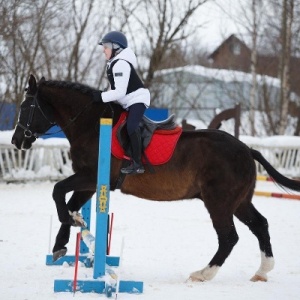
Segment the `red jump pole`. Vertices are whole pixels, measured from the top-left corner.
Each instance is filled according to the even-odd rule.
[[[73,290],[74,296],[76,291],[77,285],[77,279],[78,269],[79,253],[80,244],[81,236],[81,232],[78,232],[77,235],[76,240],[76,244],[75,261],[75,266],[74,277],[73,286]]]

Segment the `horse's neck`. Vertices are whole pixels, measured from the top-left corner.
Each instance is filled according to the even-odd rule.
[[[91,96],[80,93],[73,93],[76,91],[62,88],[45,87],[40,90],[42,96],[52,107],[54,111],[54,115],[56,123],[61,127],[70,142],[77,136],[75,135],[81,135],[85,131],[89,131],[89,127],[93,126],[96,122],[97,118],[97,110],[93,107],[92,100]]]
[[[120,105],[112,104],[103,104],[88,103],[89,107],[88,107],[87,111],[78,116],[77,120],[73,124],[69,126],[70,128],[66,128],[64,131],[72,147],[78,147],[79,140],[83,142],[84,141],[98,140],[99,134],[99,124],[101,118],[113,118],[113,126],[117,123],[120,117],[122,112],[124,112]]]
[[[113,117],[113,125],[117,122],[122,112],[124,111],[120,105],[113,103],[108,104],[100,103],[92,103],[93,99],[90,96],[79,93],[74,97],[74,90],[62,89],[52,89],[50,88],[42,92],[54,109],[56,122],[62,129],[70,142],[75,139],[80,135],[86,135],[88,139],[89,135],[97,133],[98,129],[99,120],[101,117],[108,118]]]

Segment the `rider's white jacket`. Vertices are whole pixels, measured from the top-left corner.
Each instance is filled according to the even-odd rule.
[[[102,97],[103,102],[117,101],[124,109],[126,109],[133,104],[138,103],[144,103],[147,108],[150,104],[150,93],[148,89],[144,88],[140,88],[130,93],[126,94],[130,76],[131,68],[128,62],[130,62],[135,69],[137,66],[137,59],[133,51],[129,48],[126,48],[117,55],[106,64],[108,68],[113,61],[118,60],[113,66],[112,71],[114,75],[115,89],[103,92]],[[115,74],[122,74],[122,76],[115,76]]]

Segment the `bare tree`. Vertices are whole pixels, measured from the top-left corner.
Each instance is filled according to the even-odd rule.
[[[294,0],[283,0],[282,13],[281,39],[281,44],[282,48],[281,52],[279,70],[279,77],[281,81],[280,103],[281,105],[279,134],[283,135],[287,127],[288,111],[289,106],[290,84],[289,79],[290,73],[289,69],[290,65],[291,47],[292,35],[293,9],[294,5]]]
[[[240,0],[240,6],[241,14],[239,14],[239,18],[238,22],[245,28],[249,34],[251,38],[251,58],[250,69],[252,77],[252,84],[250,93],[249,98],[249,113],[250,129],[250,133],[253,137],[256,133],[255,126],[255,109],[257,109],[257,98],[258,93],[257,86],[257,58],[258,54],[257,51],[258,43],[259,27],[261,26],[263,6],[263,0],[252,0],[249,6],[244,6]]]
[[[256,70],[257,66],[257,17],[257,0],[252,0],[252,17],[253,15],[252,24],[252,39],[251,60],[251,64],[252,84],[250,96],[250,119],[251,135],[254,136],[255,134],[255,107],[257,91],[257,74]]]
[[[145,71],[142,73],[146,74],[144,80],[146,86],[150,87],[153,80],[155,71],[161,69],[163,65],[162,63],[166,57],[169,52],[170,54],[175,44],[183,41],[196,30],[198,25],[194,27],[188,27],[190,19],[200,6],[210,0],[189,0],[181,2],[179,7],[177,1],[171,0],[143,0],[133,15],[133,17],[139,26],[139,31],[142,31],[144,36],[144,43],[140,48],[142,49],[141,54],[142,56],[147,57],[149,62],[146,68],[143,66]]]
[[[295,29],[296,20],[293,16],[296,1],[292,0],[252,0],[251,5],[246,5],[244,1],[240,0],[239,5],[234,7],[241,13],[236,13],[228,12],[224,6],[224,12],[234,19],[241,27],[245,28],[250,38],[244,35],[246,40],[246,44],[251,45],[251,66],[252,80],[252,88],[249,97],[249,108],[250,112],[251,134],[255,133],[254,109],[261,109],[267,132],[271,134],[282,134],[286,131],[291,120],[290,114],[291,102],[295,100],[295,96],[291,92],[291,60],[293,51],[295,51],[293,42],[294,36],[300,33],[299,26]],[[263,74],[279,78],[280,82],[280,88],[277,93],[265,84],[265,89],[271,89],[262,94],[267,98],[264,99],[256,92],[258,84],[256,74]],[[293,72],[293,86],[294,88],[297,75]],[[259,106],[253,104],[258,101]],[[273,101],[277,100],[277,106]],[[296,128],[300,128],[300,124],[298,120],[299,126]],[[281,18],[277,17],[281,14]]]
[[[45,20],[54,19],[54,14],[59,11],[51,11],[51,13],[46,13],[51,5],[51,1],[47,0],[37,2],[28,0],[27,1],[15,0],[10,1],[1,1],[1,9],[0,24],[2,40],[1,50],[1,69],[5,76],[5,82],[7,87],[6,96],[6,101],[15,102],[18,109],[23,97],[24,90],[29,73],[36,73],[44,61],[41,57],[41,43],[46,29]],[[16,113],[15,122],[18,115]]]
[[[5,97],[6,101],[15,103],[17,109],[15,117],[15,124],[18,114],[18,110],[22,101],[29,74],[33,73],[38,77],[45,76],[50,79],[60,79],[85,82],[96,85],[98,77],[91,75],[96,68],[101,70],[101,64],[95,64],[95,59],[102,54],[100,50],[96,53],[95,48],[98,44],[100,35],[108,29],[100,23],[103,18],[99,11],[105,11],[103,1],[97,1],[98,7],[102,5],[102,9],[93,11],[93,5],[95,1],[91,0],[87,2],[62,0],[43,0],[39,1],[29,0],[16,0],[8,1],[0,0],[1,7],[0,14],[0,34],[1,38],[0,51],[0,75],[6,86]],[[90,44],[89,39],[93,39]]]
[[[68,80],[81,81],[85,73],[80,75],[79,71],[81,60],[82,53],[80,45],[83,41],[83,37],[88,25],[89,18],[92,12],[93,4],[93,0],[83,2],[76,6],[76,0],[72,0],[72,26],[74,30],[74,35],[75,35],[71,52],[69,59],[68,66],[67,70],[68,70],[66,78]]]
[[[105,86],[104,76],[105,72],[105,60],[98,42],[105,33],[111,30],[121,30],[128,36],[138,55],[140,59],[139,70],[145,80],[146,86],[151,87],[155,72],[165,67],[176,67],[187,63],[187,53],[185,48],[188,42],[187,38],[196,32],[200,24],[192,18],[201,5],[211,0],[188,0],[181,3],[180,8],[176,0],[113,0],[105,3],[100,0],[77,1],[61,0],[16,0],[8,1],[0,0],[2,7],[0,25],[3,50],[1,51],[0,74],[5,74],[5,82],[8,87],[7,92],[7,98],[16,103],[18,108],[23,98],[23,90],[26,85],[29,73],[33,73],[39,77],[44,76],[48,79],[66,80],[83,82],[100,88]],[[198,106],[200,89],[196,97],[186,102],[190,105],[190,110]]]

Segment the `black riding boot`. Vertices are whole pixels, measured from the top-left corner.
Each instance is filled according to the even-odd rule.
[[[142,146],[140,128],[136,129],[134,133],[129,136],[131,146],[132,154],[132,162],[128,167],[124,168],[121,169],[121,172],[125,174],[140,174],[145,172],[145,170],[141,161],[141,156]]]

